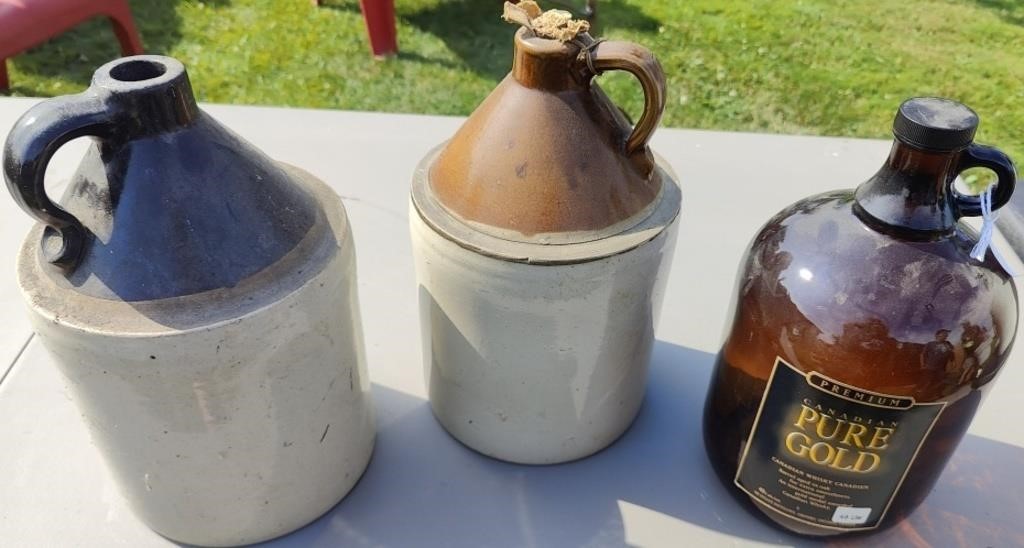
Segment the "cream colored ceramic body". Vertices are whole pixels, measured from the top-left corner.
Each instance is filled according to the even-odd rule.
[[[290,532],[317,518],[343,498],[359,479],[370,459],[374,438],[374,421],[358,311],[354,247],[342,203],[329,188],[307,176],[297,174],[328,209],[299,247],[276,264],[232,288],[164,300],[132,303],[89,297],[73,292],[64,279],[48,275],[37,258],[40,227],[31,232],[19,258],[19,282],[29,304],[36,333],[59,365],[94,439],[135,513],[157,532],[177,541],[201,545],[235,545],[268,539]]]
[[[418,278],[423,351],[430,401],[435,415],[452,436],[479,452],[503,460],[528,464],[553,464],[585,457],[611,444],[628,428],[642,404],[656,321],[674,246],[680,192],[674,182],[666,181],[667,191],[659,208],[631,234],[595,242],[542,247],[564,249],[567,258],[586,246],[597,258],[578,258],[567,264],[540,264],[504,259],[460,245],[425,221],[413,202],[410,212],[412,240]],[[607,251],[641,233],[647,240],[614,254]]]

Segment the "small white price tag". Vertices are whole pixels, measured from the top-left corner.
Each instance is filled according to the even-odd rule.
[[[866,523],[871,512],[871,508],[865,507],[837,507],[832,517],[832,522],[845,525],[857,525]]]

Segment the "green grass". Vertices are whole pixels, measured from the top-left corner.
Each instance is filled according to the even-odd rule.
[[[669,101],[664,124],[677,127],[870,137],[887,137],[895,107],[907,96],[934,94],[958,99],[978,109],[983,121],[978,140],[998,145],[1020,159],[1024,155],[1024,3],[1016,0],[800,0],[600,0],[600,19],[594,34],[642,43],[658,54],[669,78]],[[131,2],[147,50],[179,57],[188,67],[200,99],[213,102],[466,115],[509,69],[512,27],[499,20],[499,0],[397,0],[401,56],[383,63],[370,59],[357,0],[329,0],[317,9],[307,0],[138,0]],[[47,96],[75,92],[86,86],[92,69],[119,53],[105,21],[93,21],[10,61],[13,95]],[[637,113],[643,101],[637,86],[627,75],[608,74],[599,81],[629,112]]]

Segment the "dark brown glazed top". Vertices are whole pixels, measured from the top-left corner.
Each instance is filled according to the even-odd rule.
[[[627,228],[643,219],[661,191],[662,181],[646,143],[658,120],[664,105],[664,75],[651,54],[637,45],[620,42],[603,42],[593,47],[591,64],[598,70],[624,69],[634,73],[643,85],[649,103],[635,131],[620,111],[592,81],[594,74],[580,55],[581,45],[538,38],[525,28],[516,32],[513,70],[460,128],[429,169],[429,185],[439,203],[455,216],[478,229],[510,240],[533,241],[538,235],[600,231],[613,227]]]

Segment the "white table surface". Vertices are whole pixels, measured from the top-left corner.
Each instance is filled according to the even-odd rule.
[[[374,457],[363,479],[347,498],[317,522],[269,544],[284,546],[708,546],[812,544],[766,526],[743,510],[713,476],[702,447],[700,417],[711,366],[720,341],[738,263],[749,239],[768,217],[795,200],[820,191],[853,186],[870,175],[884,159],[890,145],[885,141],[781,136],[661,129],[652,144],[679,172],[684,193],[680,235],[653,357],[647,400],[633,428],[612,447],[588,459],[566,465],[535,467],[506,464],[479,455],[454,442],[431,417],[422,375],[415,282],[406,222],[407,196],[412,169],[429,148],[450,136],[462,121],[458,118],[209,105],[207,111],[275,158],[304,167],[333,186],[345,199],[356,240],[360,291],[370,374],[378,415],[378,439]],[[0,383],[0,546],[153,546],[170,544],[135,519],[116,489],[48,355],[31,336],[14,277],[14,256],[31,222],[8,197],[0,196],[0,372],[11,367]],[[1024,385],[1024,350],[1012,358],[932,495],[907,523],[864,540],[864,544],[894,546],[1024,546],[1024,432],[1020,402]],[[76,141],[57,154],[47,176],[55,188],[72,174],[85,144]],[[0,98],[0,137],[35,100]]]

